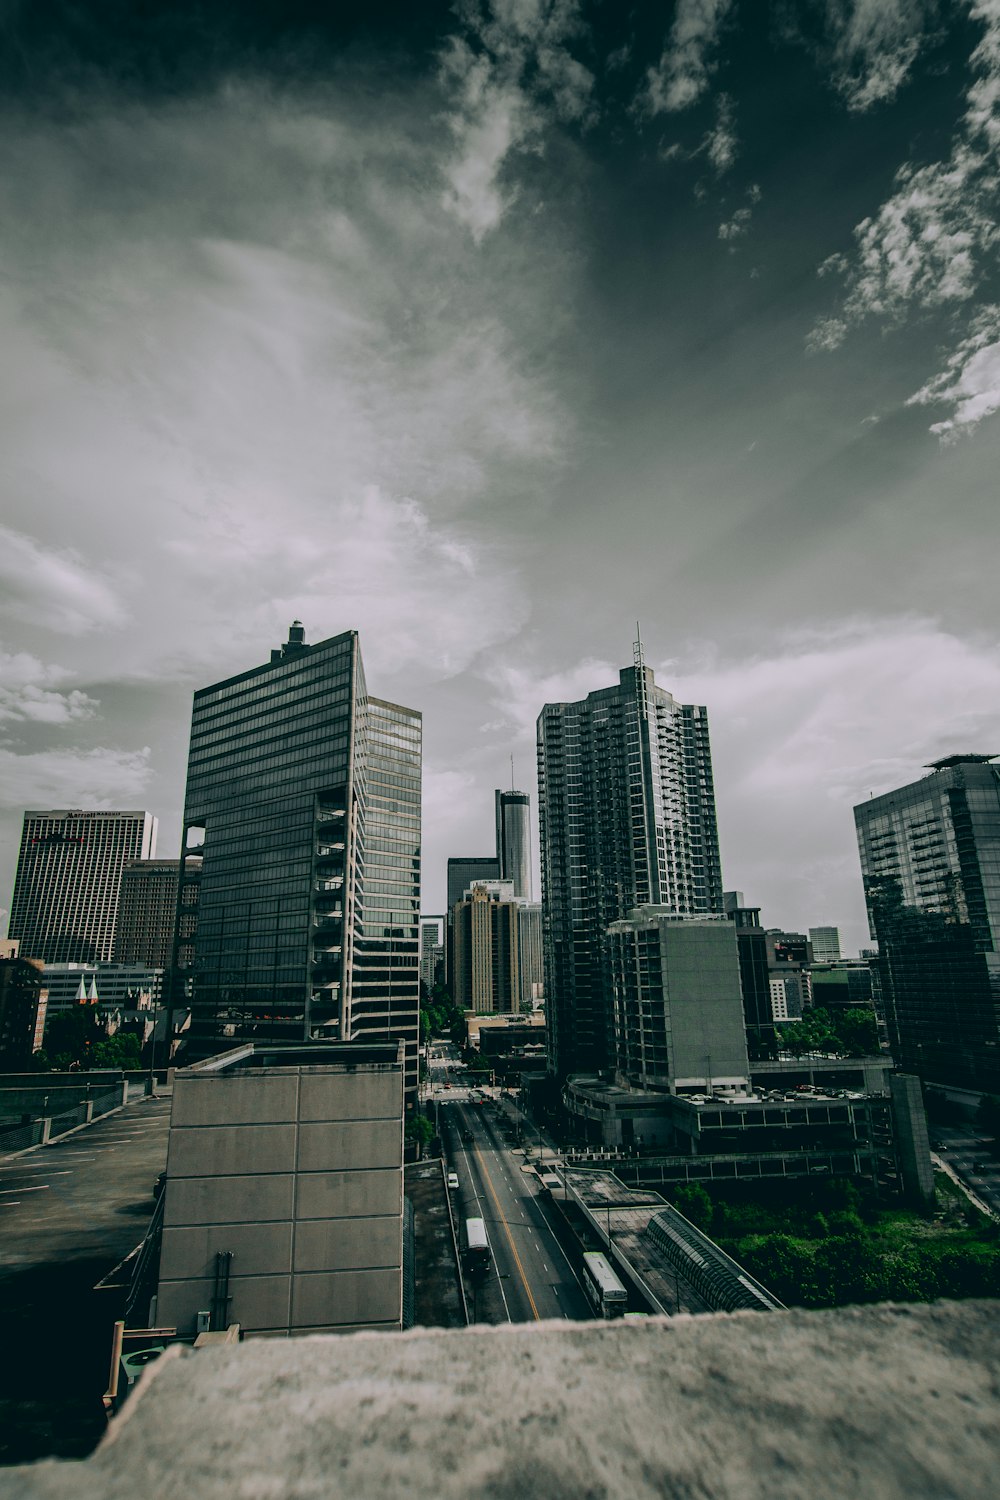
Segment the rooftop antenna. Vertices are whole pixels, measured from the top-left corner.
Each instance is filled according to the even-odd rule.
[[[636,624],[636,638],[634,644],[634,661],[636,694],[640,715],[643,720],[648,719],[648,699],[644,660],[639,620]]]
[[[510,758],[511,764],[511,791],[515,791],[514,766],[514,758],[512,753]]]

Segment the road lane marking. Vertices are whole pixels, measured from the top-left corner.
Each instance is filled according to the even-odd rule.
[[[478,1159],[488,1187],[495,1204],[500,1222],[504,1230],[507,1239],[535,1320],[540,1321],[541,1319],[525,1274],[523,1266],[514,1243],[508,1223],[503,1213],[487,1167],[480,1151],[477,1146],[475,1153]]]
[[[50,1187],[49,1183],[40,1185],[24,1186],[8,1189],[0,1189],[0,1195],[7,1195],[17,1192],[27,1192],[44,1190]]]

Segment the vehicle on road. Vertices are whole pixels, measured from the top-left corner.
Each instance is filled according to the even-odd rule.
[[[465,1219],[463,1229],[463,1254],[466,1266],[470,1276],[485,1275],[489,1268],[491,1257],[491,1252],[485,1222],[480,1216]]]
[[[449,1190],[458,1190],[459,1186],[459,1182],[458,1173],[451,1171],[447,1173],[446,1183]]]
[[[604,1254],[591,1251],[583,1254],[583,1287],[598,1316],[607,1319],[623,1316],[628,1307],[628,1293]]]
[[[473,1141],[473,1132],[466,1128],[461,1131],[461,1138],[464,1143],[469,1143]]]

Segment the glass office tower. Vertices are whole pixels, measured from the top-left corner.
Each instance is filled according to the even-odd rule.
[[[194,694],[177,919],[177,979],[191,996],[191,1053],[203,1057],[244,1041],[367,1039],[374,1035],[405,1039],[414,1087],[418,1017],[417,944],[420,820],[420,715],[368,698],[356,631],[308,646],[299,621],[269,662]]]
[[[558,1076],[612,1069],[615,1055],[605,941],[608,927],[638,906],[653,904],[681,916],[722,913],[723,895],[706,709],[680,704],[656,684],[637,647],[635,666],[621,670],[619,685],[594,692],[578,703],[545,704],[537,724],[541,865],[550,1068]]]
[[[872,964],[878,977],[893,1054],[900,1066],[931,1081],[1000,1092],[1000,771],[986,755],[957,754],[932,763],[930,776],[861,804],[854,809],[871,931],[880,951]]]
[[[531,900],[531,856],[529,812],[530,801],[527,794],[516,790],[506,791],[497,789],[495,793],[497,858],[501,879],[512,882],[515,896]]]

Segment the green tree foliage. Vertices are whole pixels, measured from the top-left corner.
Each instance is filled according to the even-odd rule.
[[[874,1011],[851,1007],[833,1015],[821,1007],[809,1011],[799,1020],[781,1024],[779,1028],[782,1048],[798,1057],[810,1052],[833,1053],[854,1057],[871,1055],[878,1052],[878,1032]]]
[[[47,1054],[54,1070],[66,1070],[72,1067],[88,1067],[92,1065],[94,1049],[106,1041],[106,1035],[91,1006],[74,1006],[52,1016],[47,1027],[45,1041]]]
[[[404,1135],[407,1140],[415,1143],[422,1148],[427,1146],[433,1138],[434,1131],[432,1121],[425,1114],[415,1114],[407,1120],[404,1130]]]
[[[135,1035],[124,1035],[118,1034],[95,1044],[91,1051],[90,1066],[114,1068],[127,1071],[140,1069],[141,1064],[141,1056],[139,1040]]]
[[[673,1195],[674,1205],[689,1221],[704,1232],[709,1232],[713,1224],[714,1211],[712,1201],[704,1187],[697,1183],[690,1183],[677,1188]]]
[[[421,987],[420,1013],[421,1041],[426,1042],[433,1036],[449,1037],[456,1046],[463,1046],[465,1041],[465,1013],[454,1003],[448,990],[442,985],[435,985],[429,994]]]

